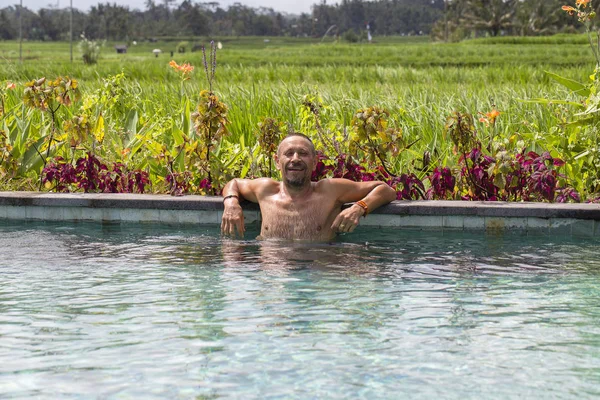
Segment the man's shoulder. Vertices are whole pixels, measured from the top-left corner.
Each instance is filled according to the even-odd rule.
[[[319,180],[316,184],[317,186],[328,187],[332,187],[348,185],[350,183],[351,185],[354,181],[344,178],[327,178]]]
[[[349,189],[349,183],[351,186],[354,182],[350,180],[343,178],[325,178],[327,179],[322,179],[316,182],[314,187],[316,191],[322,193],[326,193],[329,195],[336,195]]]
[[[261,193],[259,194],[267,195],[271,192],[276,192],[279,190],[279,186],[280,182],[275,180],[271,178],[258,178],[250,180],[254,187],[256,192]]]

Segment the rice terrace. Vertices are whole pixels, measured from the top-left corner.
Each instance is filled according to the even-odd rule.
[[[147,1],[142,6],[125,2],[53,6],[20,3],[0,8],[0,242],[7,256],[0,258],[0,397],[15,398],[527,398],[594,398],[600,395],[600,352],[598,325],[600,206],[600,49],[598,5],[595,0],[399,0],[322,2],[310,5],[299,2],[209,3],[173,0]],[[247,188],[269,177],[286,188],[291,175],[306,173],[305,188],[347,179],[360,196],[346,196],[331,220],[338,235],[330,241],[265,240],[271,204]],[[287,169],[281,143],[306,134],[314,155],[293,148],[291,158],[315,160],[315,170]],[[238,204],[243,212],[231,231],[221,226]],[[374,183],[381,182],[396,200],[384,200]],[[282,215],[298,215],[295,202]]]

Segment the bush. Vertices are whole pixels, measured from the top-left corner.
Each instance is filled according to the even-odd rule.
[[[98,44],[96,41],[88,40],[83,33],[81,39],[78,46],[79,50],[82,54],[83,62],[87,65],[96,64],[98,60],[100,53],[101,48],[103,44]]]
[[[348,42],[353,43],[357,43],[359,40],[359,36],[353,31],[355,30],[349,29],[351,30],[347,30],[343,35],[343,39]]]
[[[189,47],[189,42],[185,41],[184,41],[177,43],[176,49],[178,53],[185,53],[187,48]]]

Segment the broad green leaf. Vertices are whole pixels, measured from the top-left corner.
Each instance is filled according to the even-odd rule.
[[[144,126],[140,131],[127,145],[130,150],[129,156],[130,158],[140,150],[142,146],[148,142],[151,136],[152,131]]]
[[[190,126],[191,122],[190,111],[190,104],[189,99],[186,99],[184,106],[183,121],[183,133],[188,136],[190,136]]]
[[[27,149],[23,155],[21,164],[19,170],[19,175],[24,175],[31,171],[37,171],[42,166],[44,162],[45,154],[43,159],[39,152],[46,139],[44,136],[34,143]],[[49,157],[52,157],[53,152],[51,147]]]
[[[19,149],[19,154],[23,154],[25,151],[24,145],[28,141],[31,130],[31,120],[27,119],[27,120],[17,124],[17,136],[15,141],[13,145],[14,147]]]
[[[559,104],[570,105],[581,108],[585,108],[585,105],[580,103],[576,102],[561,100],[551,99],[537,98],[535,99],[518,99],[518,101],[525,103],[546,104],[546,105]]]
[[[546,71],[544,71],[548,76],[569,89],[575,93],[584,97],[588,97],[590,95],[590,91],[588,87],[581,83],[567,78],[562,77],[556,74]]]
[[[174,161],[174,165],[177,171],[179,172],[183,172],[185,168],[185,150],[183,150],[179,152]]]
[[[227,169],[230,168],[233,163],[239,158],[241,154],[245,153],[245,151],[244,150],[240,150],[223,166]]]
[[[131,109],[127,116],[125,127],[125,128],[128,133],[128,136],[131,138],[135,137],[137,133],[137,127],[138,119],[139,119],[137,110]]]
[[[184,133],[180,130],[178,128],[174,127],[172,130],[172,136],[174,140],[176,146],[179,146],[183,144],[184,140]]]
[[[585,118],[575,121],[566,124],[566,126],[570,127],[583,126],[590,125],[599,119],[595,116],[592,117]]]

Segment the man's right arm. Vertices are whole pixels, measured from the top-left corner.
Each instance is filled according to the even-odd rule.
[[[221,232],[223,235],[235,237],[237,232],[243,238],[245,229],[243,212],[240,203],[242,199],[257,203],[260,191],[263,186],[267,184],[266,179],[249,180],[236,178],[227,183],[223,190],[224,205],[224,209],[221,226]]]

